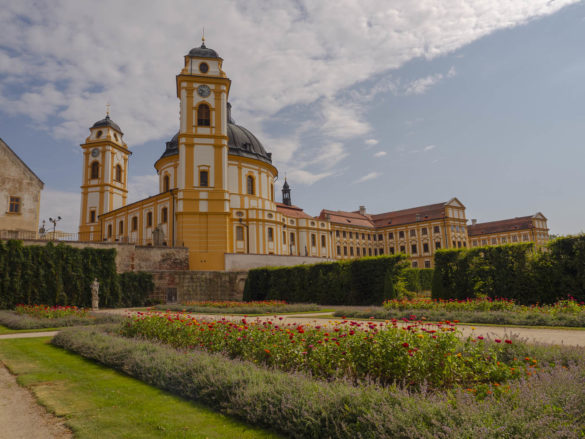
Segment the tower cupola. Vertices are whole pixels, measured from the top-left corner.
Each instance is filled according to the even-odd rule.
[[[291,190],[285,176],[285,181],[282,190],[282,203],[288,206],[292,206],[291,197]]]

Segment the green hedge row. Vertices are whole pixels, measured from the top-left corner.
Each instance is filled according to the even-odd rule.
[[[433,274],[434,270],[429,268],[408,268],[404,270],[404,277],[406,285],[406,290],[411,292],[415,292],[419,293],[425,291],[430,291],[432,288],[432,282]]]
[[[115,261],[116,253],[115,249],[75,248],[62,244],[55,245],[50,242],[43,246],[24,246],[21,241],[11,240],[6,242],[0,241],[0,309],[8,309],[20,304],[73,305],[81,307],[91,307],[91,284],[96,277],[100,283],[99,294],[101,307],[114,307],[136,305],[141,305],[153,289],[151,275],[147,273],[131,273],[117,274]]]
[[[435,268],[432,285],[432,297],[440,299],[462,299],[483,296],[494,298],[502,297],[513,299],[522,304],[549,303],[564,299],[570,296],[579,301],[585,301],[585,235],[562,237],[550,242],[543,252],[536,252],[532,243],[515,244],[467,249],[439,250],[435,255]]]
[[[249,271],[244,291],[244,300],[283,300],[289,303],[312,303],[334,305],[380,305],[384,300],[397,297],[400,293],[402,273],[407,264],[404,255],[370,257],[345,261],[286,267],[270,267],[255,269]]]

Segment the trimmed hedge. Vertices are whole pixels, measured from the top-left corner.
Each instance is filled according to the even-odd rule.
[[[585,301],[585,235],[562,237],[550,242],[544,252],[534,252],[534,243],[527,243],[465,249],[440,250],[435,253],[435,269],[432,284],[432,297],[439,299],[463,299],[484,296],[494,298],[503,297],[515,300],[519,304],[553,303],[571,296],[578,301]]]
[[[397,297],[400,292],[402,273],[407,264],[405,255],[394,255],[390,256],[368,257],[354,260],[287,267],[269,267],[249,270],[243,297],[244,301],[263,300],[283,300],[289,303],[312,303],[332,305],[379,305],[385,300]]]
[[[24,246],[22,241],[12,240],[5,242],[0,241],[0,309],[9,309],[18,304],[73,305],[80,307],[91,307],[91,284],[96,277],[100,283],[99,294],[101,307],[114,307],[143,305],[146,298],[153,290],[152,277],[149,273],[126,273],[118,275],[116,271],[116,249],[76,248],[60,243],[56,245],[50,242],[43,246]]]
[[[408,268],[404,270],[404,275],[406,286],[407,291],[420,293],[424,291],[430,291],[432,288],[432,282],[433,274],[434,270],[429,268]]]

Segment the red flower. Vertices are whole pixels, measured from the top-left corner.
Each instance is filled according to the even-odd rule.
[[[500,339],[495,339],[494,341],[497,343],[501,343],[502,340]]]
[[[408,348],[409,346],[409,344],[405,342],[405,343],[402,344],[402,345],[404,348]]]
[[[512,341],[508,339],[504,341],[506,342],[504,343],[511,344],[512,344]]]

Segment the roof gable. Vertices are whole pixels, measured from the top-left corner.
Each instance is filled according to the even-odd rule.
[[[9,146],[0,138],[0,147],[8,156],[12,158],[15,163],[20,166],[24,173],[34,180],[40,185],[41,189],[44,187],[44,183]]]

